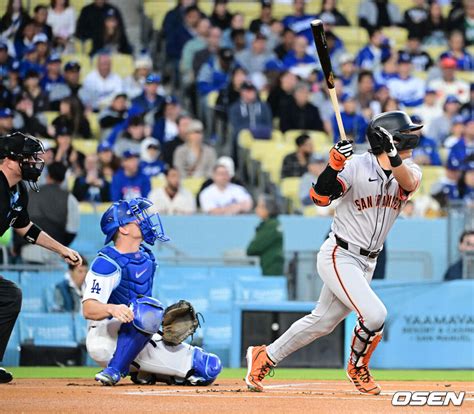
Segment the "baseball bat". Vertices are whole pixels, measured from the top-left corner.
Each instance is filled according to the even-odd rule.
[[[334,75],[329,55],[329,51],[325,34],[322,20],[316,19],[310,23],[316,49],[326,82],[329,94],[335,114],[341,140],[347,140],[340,112],[335,88]]]

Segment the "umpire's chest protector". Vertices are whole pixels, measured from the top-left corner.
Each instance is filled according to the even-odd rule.
[[[156,265],[154,256],[148,248],[141,246],[139,252],[127,254],[122,254],[111,247],[107,246],[99,251],[99,254],[106,256],[111,259],[119,265],[121,269],[121,279],[119,284],[113,291],[109,299],[108,303],[117,304],[123,304],[128,305],[132,299],[139,295],[148,296],[152,296],[153,281]]]

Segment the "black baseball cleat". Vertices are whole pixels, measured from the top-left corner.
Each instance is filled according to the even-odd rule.
[[[11,373],[2,368],[0,368],[0,384],[3,383],[8,383],[12,381],[13,379],[13,377]]]

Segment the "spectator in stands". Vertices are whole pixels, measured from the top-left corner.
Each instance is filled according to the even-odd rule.
[[[0,39],[0,75],[2,78],[6,78],[12,66],[13,62],[13,57],[9,56],[8,49],[8,44]]]
[[[245,69],[251,78],[257,79],[258,76],[263,77],[263,73],[267,62],[276,58],[273,52],[267,50],[267,37],[261,33],[257,33],[252,42],[251,47],[235,54],[235,59],[237,64]]]
[[[449,267],[444,275],[444,280],[447,281],[459,279],[462,279],[463,275],[463,260],[465,253],[469,252],[470,253],[474,252],[474,231],[470,230],[465,230],[461,235],[459,241],[458,249],[461,257],[458,261],[454,263]]]
[[[132,105],[131,112],[137,114],[144,115],[150,112],[155,111],[159,112],[163,107],[164,101],[164,97],[158,94],[158,90],[161,82],[161,76],[157,74],[152,73],[147,76],[143,90],[142,94],[132,100]]]
[[[82,101],[81,101],[79,96],[79,92],[82,87],[80,80],[80,73],[81,67],[78,61],[73,60],[68,62],[64,65],[65,93],[63,97],[72,97],[82,105]]]
[[[13,115],[14,117],[13,111],[9,108],[2,108],[4,109],[0,109],[0,136],[6,135],[12,133],[13,131]]]
[[[196,212],[196,202],[191,192],[184,188],[181,184],[181,177],[179,172],[176,168],[172,167],[165,171],[166,181],[165,187],[153,189],[148,197],[153,203],[152,208],[161,215],[189,215]]]
[[[83,138],[91,138],[92,134],[89,122],[84,113],[78,101],[71,97],[61,100],[59,107],[59,116],[54,119],[52,123],[54,127],[66,124],[71,131],[72,136]]]
[[[444,177],[443,177],[432,185],[430,192],[431,197],[437,202],[441,209],[446,212],[450,202],[455,201],[460,199],[458,185],[459,180],[461,177],[461,172],[459,164],[455,166],[450,164],[449,159],[447,165],[444,169],[445,173]]]
[[[85,157],[84,170],[81,175],[75,179],[72,192],[78,201],[83,202],[81,201],[97,202],[97,203],[110,201],[110,184],[99,169],[99,162],[97,154],[90,154]]]
[[[343,107],[341,112],[341,116],[347,137],[352,140],[357,144],[365,143],[366,139],[366,131],[368,124],[365,119],[357,109],[357,103],[353,94],[345,93],[340,98]],[[335,143],[340,140],[340,134],[335,114],[334,113],[332,120],[332,129]]]
[[[24,8],[22,0],[8,0],[5,12],[0,20],[0,37],[9,40],[13,40],[16,36],[20,28],[24,25],[26,21],[30,20],[28,14]]]
[[[123,33],[125,30],[122,17],[119,9],[112,5],[106,0],[94,0],[92,3],[82,8],[77,22],[76,31],[76,37],[83,41],[91,39],[94,45],[95,44],[100,41],[101,36],[105,19],[109,10],[113,9],[120,26],[120,29]]]
[[[67,168],[62,162],[54,162],[48,166],[48,175],[46,180],[46,184],[42,186],[40,192],[29,191],[29,198],[28,209],[31,220],[50,235],[56,240],[65,246],[69,246],[75,238],[79,229],[79,224],[80,218],[78,201],[68,190],[63,188],[62,184],[65,180]],[[31,263],[39,263],[44,264],[57,262],[59,258],[51,252],[46,250],[35,244],[27,244],[21,248],[21,256],[24,262]]]
[[[473,81],[470,85],[470,99],[465,103],[461,106],[460,113],[466,118],[474,117],[474,83]]]
[[[282,165],[281,178],[294,177],[300,177],[307,172],[308,168],[308,163],[310,158],[314,151],[313,143],[309,135],[303,134],[298,136],[295,141],[297,149],[296,152],[286,155],[283,161]]]
[[[451,149],[455,145],[463,138],[464,132],[464,124],[465,118],[461,115],[457,115],[452,118],[450,134],[443,143],[443,148]]]
[[[261,8],[259,17],[251,21],[249,28],[250,32],[254,33],[254,34],[258,33],[262,33],[268,36],[270,31],[270,27],[275,20],[272,14],[272,0],[260,0]]]
[[[53,45],[61,50],[65,50],[73,36],[76,24],[76,13],[73,7],[71,7],[68,0],[51,0],[51,4],[48,10],[47,24],[51,26],[53,35]]]
[[[165,98],[163,113],[161,114],[157,113],[155,116],[155,121],[153,126],[152,135],[153,137],[157,138],[162,145],[167,142],[171,141],[177,135],[178,131],[177,120],[182,110],[181,106],[178,100],[175,96],[170,95]]]
[[[112,146],[106,141],[102,141],[97,148],[98,159],[99,165],[99,175],[102,175],[109,182],[111,182],[112,178],[116,171],[120,168],[121,164],[120,158],[115,155],[112,150]]]
[[[33,39],[36,33],[35,28],[34,22],[31,20],[26,20],[23,25],[18,31],[14,40],[15,58],[19,60],[23,59],[25,53],[28,48],[34,46]]]
[[[128,102],[126,94],[121,92],[115,95],[110,105],[101,111],[98,118],[100,127],[102,130],[108,130],[110,133],[110,130],[119,124],[124,122],[128,117]],[[103,135],[107,135],[105,131],[103,131]]]
[[[196,36],[185,44],[183,50],[180,62],[180,72],[184,87],[190,85],[194,80],[194,75],[192,70],[194,58],[197,52],[206,48],[211,26],[209,19],[205,18],[201,18],[196,27]]]
[[[230,183],[231,179],[227,168],[221,165],[215,165],[213,172],[213,184],[203,190],[200,196],[200,203],[202,212],[213,215],[233,215],[247,213],[252,209],[253,204],[251,196],[244,187]]]
[[[192,119],[189,115],[185,114],[181,114],[177,120],[177,124],[178,132],[176,136],[170,141],[165,143],[163,147],[163,159],[166,165],[173,166],[173,161],[174,153],[177,148],[185,143],[187,131]]]
[[[114,151],[117,156],[121,157],[125,151],[129,151],[135,153],[140,153],[142,142],[147,136],[147,129],[145,125],[145,122],[142,116],[133,116],[128,119],[128,123],[126,129],[118,134],[117,138],[114,144]]]
[[[292,50],[293,50],[294,44],[296,37],[295,33],[290,29],[289,28],[285,28],[282,35],[281,39],[281,43],[274,50],[275,54],[277,55],[278,59],[283,60],[284,57]]]
[[[224,48],[219,50],[217,58],[212,58],[200,68],[197,78],[197,89],[201,98],[204,97],[213,91],[218,91],[226,87],[230,79],[230,74],[233,68],[234,55],[231,49]]]
[[[38,72],[32,71],[27,72],[23,81],[23,89],[25,94],[32,100],[34,107],[34,113],[46,111],[49,109],[49,101],[47,93],[42,91],[40,84],[40,76]]]
[[[380,27],[376,27],[369,30],[369,43],[359,51],[356,57],[355,63],[360,69],[375,70],[381,70],[382,61],[384,61],[390,56],[390,49]]]
[[[280,119],[281,114],[286,111],[290,104],[293,98],[293,93],[298,81],[298,79],[295,74],[294,74],[289,71],[285,71],[280,74],[279,78],[278,83],[275,87],[270,90],[268,97],[267,102],[270,106],[273,116]]]
[[[474,204],[474,152],[472,152],[470,156],[468,156],[462,167],[462,174],[458,184],[459,193],[460,199],[467,203]]]
[[[333,20],[335,26],[349,26],[350,24],[347,19],[337,8],[337,0],[322,0],[321,10],[317,18],[325,21],[329,20]]]
[[[227,116],[230,106],[234,103],[240,99],[240,91],[242,84],[246,81],[247,73],[242,67],[238,66],[232,70],[231,79],[227,87],[221,90],[216,101],[215,109],[215,113],[218,118],[224,121],[227,121]]]
[[[316,64],[316,60],[313,56],[306,53],[308,46],[308,42],[306,36],[297,36],[294,42],[293,49],[289,51],[283,59],[284,66],[288,69],[302,65],[310,65],[312,66]],[[306,77],[310,74],[308,74],[304,77]]]
[[[474,70],[474,60],[473,56],[466,51],[465,46],[464,38],[462,32],[458,30],[453,30],[449,35],[448,43],[449,49],[445,52],[440,55],[440,59],[446,58],[446,57],[450,58],[455,59],[456,63],[456,69],[463,71],[470,71]]]
[[[317,17],[312,14],[306,14],[305,7],[305,0],[293,0],[293,14],[284,17],[282,21],[285,28],[290,28],[296,35],[300,36],[305,36],[308,43],[313,41],[311,29],[310,25],[311,21]]]
[[[55,126],[55,137],[56,145],[53,149],[54,159],[55,162],[61,162],[67,169],[71,169],[72,173],[79,174],[84,167],[84,163],[85,155],[73,148],[72,141],[71,130],[67,124],[63,124]]]
[[[424,82],[420,79],[412,76],[413,68],[410,55],[403,53],[398,56],[398,74],[396,78],[389,79],[387,83],[391,96],[398,100],[404,107],[415,107],[419,106],[423,103],[424,95]]]
[[[339,71],[337,74],[341,80],[343,85],[344,92],[349,93],[355,94],[357,89],[357,69],[355,65],[355,60],[353,54],[345,53],[340,55],[338,64]]]
[[[143,90],[146,80],[147,76],[150,74],[153,67],[153,63],[150,56],[146,54],[142,54],[134,60],[134,72],[130,75],[125,78],[123,82],[123,90],[131,100],[137,97],[142,94]]]
[[[56,54],[51,54],[47,61],[46,66],[46,72],[40,82],[40,85],[43,91],[47,93],[50,104],[52,105],[54,104],[53,100],[57,97],[58,93],[54,90],[60,89],[64,89],[62,87],[65,83],[64,78],[61,73],[61,59],[60,55]]]
[[[431,131],[431,124],[434,119],[439,117],[443,115],[443,111],[441,107],[437,103],[437,98],[435,89],[428,88],[427,90],[426,88],[423,104],[418,107],[414,109],[414,113],[424,120],[424,131]]]
[[[474,154],[474,118],[469,118],[465,120],[464,135],[462,139],[456,144],[451,148],[448,158],[448,166],[450,166],[454,169],[460,170],[463,166],[467,158]]]
[[[173,160],[173,166],[177,168],[183,178],[191,177],[206,178],[210,176],[217,157],[215,149],[203,143],[203,135],[204,131],[202,122],[198,120],[194,120],[190,122],[186,131],[185,143],[177,148],[174,153]]]
[[[459,111],[460,107],[460,103],[457,97],[452,95],[447,96],[443,106],[443,114],[438,117],[433,119],[430,125],[430,129],[427,131],[427,135],[432,138],[440,145],[448,136],[451,130],[452,122],[453,117],[457,115]]]
[[[234,133],[234,143],[239,132],[243,129],[250,129],[255,138],[267,139],[271,137],[272,123],[272,116],[270,108],[266,103],[259,100],[256,88],[251,82],[246,81],[241,85],[240,94],[240,99],[229,107],[229,121]]]
[[[132,54],[133,49],[129,42],[124,28],[121,24],[116,10],[111,8],[105,13],[105,19],[103,22],[102,30],[100,36],[93,40],[93,45],[90,54],[92,56],[102,50],[106,50],[110,53]]]
[[[36,46],[33,44],[25,48],[24,52],[24,56],[20,63],[20,75],[23,80],[27,73],[33,71],[38,73],[42,75],[45,71],[45,67],[38,63],[38,56]]]
[[[450,13],[448,29],[451,30],[461,30],[467,46],[472,46],[474,43],[473,23],[474,19],[474,3],[469,0],[462,2],[462,8],[459,9],[457,13]],[[457,3],[461,6],[461,2]]]
[[[230,27],[232,17],[232,13],[228,10],[227,6],[228,2],[227,0],[214,0],[214,6],[210,17],[212,25],[218,27],[223,31]]]
[[[82,88],[80,92],[80,96],[86,106],[92,108],[95,112],[106,106],[116,94],[122,91],[122,82],[121,77],[111,71],[111,56],[107,53],[98,54],[97,63],[97,69],[90,72],[86,77]]]
[[[151,178],[152,177],[157,176],[165,171],[165,166],[163,162],[160,158],[161,157],[160,148],[160,144],[158,140],[152,137],[146,137],[142,142],[140,152],[140,170],[146,175]]]
[[[428,71],[433,65],[433,61],[427,52],[421,49],[421,41],[419,37],[413,36],[409,36],[405,47],[403,51],[399,51],[399,55],[403,53],[409,55],[414,70],[419,72]]]
[[[311,130],[324,131],[323,121],[322,120],[318,108],[309,102],[310,94],[309,85],[306,83],[300,82],[296,87],[294,91],[294,97],[287,109],[280,114],[280,130],[283,132],[294,129]]]
[[[32,20],[34,24],[35,28],[35,33],[44,33],[48,37],[48,41],[51,42],[53,38],[53,34],[51,26],[47,24],[48,12],[47,6],[42,4],[38,4],[40,5],[35,6],[33,15]]]
[[[402,24],[402,17],[398,6],[391,2],[384,0],[361,0],[358,10],[358,17],[359,25],[369,30],[379,27],[383,27],[396,26]]]
[[[56,285],[54,291],[54,306],[53,308],[55,312],[72,312],[76,313],[81,311],[82,305],[82,299],[85,288],[85,280],[88,269],[88,263],[85,257],[81,255],[82,260],[82,264],[79,266],[68,265],[68,270],[65,275],[65,279],[57,284]]]
[[[279,208],[276,200],[273,195],[263,194],[259,196],[255,211],[256,215],[262,220],[256,229],[256,233],[247,248],[246,252],[248,256],[256,256],[260,258],[260,265],[262,269],[262,275],[267,276],[276,276],[285,274],[284,273],[283,234],[280,221],[278,220]]]
[[[141,172],[139,166],[139,153],[126,150],[123,154],[122,161],[122,167],[113,176],[113,177],[110,189],[112,201],[125,200],[130,200],[137,197],[147,197],[151,189],[150,178]]]
[[[313,206],[314,204],[309,194],[310,187],[317,181],[317,179],[327,166],[327,159],[320,155],[315,153],[310,156],[308,161],[307,170],[302,176],[300,181],[299,188],[299,198],[302,206]]]
[[[245,47],[249,46],[252,39],[249,33],[247,32],[245,22],[245,17],[242,13],[236,12],[232,17],[231,23],[230,27],[223,31],[222,32],[222,36],[220,44],[220,47],[225,48],[232,48],[233,50],[234,43],[232,39],[232,33],[235,33],[237,31],[244,31],[244,35]]]
[[[206,46],[202,49],[196,52],[193,59],[192,64],[193,74],[196,79],[202,66],[218,56],[218,52],[222,49],[225,49],[224,44],[225,42],[222,41],[222,32],[219,28],[215,27],[211,27],[209,30],[209,34],[206,40]]]
[[[424,128],[421,130],[415,132],[420,136],[419,142],[417,146],[413,151],[412,158],[415,163],[419,165],[426,165],[441,166],[442,164],[438,151],[438,147],[436,141],[426,136],[423,132]],[[412,115],[411,118],[413,123],[421,125],[423,124],[423,119],[416,115]]]
[[[15,119],[15,128],[26,134],[28,134],[39,137],[45,137],[54,136],[54,134],[50,134],[46,126],[40,121],[40,114],[34,114],[34,106],[32,101],[28,95],[23,94],[19,96],[15,105],[16,114]]]
[[[196,6],[197,2],[196,0],[177,0],[177,6],[167,12],[164,18],[162,28],[162,34],[165,39],[171,36],[176,28],[183,24],[183,18],[185,10],[190,6]],[[200,15],[203,15],[202,11]]]
[[[422,39],[426,34],[428,18],[429,18],[429,8],[427,2],[424,0],[413,0],[414,6],[406,10],[403,17],[403,26],[407,29],[409,37],[415,36],[418,38]]]
[[[423,43],[425,46],[436,45],[447,45],[446,37],[447,27],[447,23],[443,15],[441,6],[438,1],[433,1],[429,6],[429,13],[428,20],[426,24],[426,34],[423,39]]]
[[[44,71],[48,62],[50,55],[50,51],[49,42],[47,36],[43,33],[39,33],[34,36],[33,41],[33,45],[35,46],[36,56],[35,62],[42,68],[42,71]]]
[[[428,87],[436,91],[439,102],[443,102],[448,95],[454,95],[462,103],[468,102],[469,98],[469,85],[464,81],[456,79],[455,74],[457,64],[456,60],[450,57],[446,57],[440,60],[439,65],[442,71],[442,79],[435,79],[428,83]]]
[[[373,104],[375,100],[375,84],[374,77],[371,71],[367,70],[361,70],[358,75],[357,89],[356,98],[361,111],[366,120],[371,119],[373,116],[374,111]]]

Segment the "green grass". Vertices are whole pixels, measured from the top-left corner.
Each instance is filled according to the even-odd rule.
[[[379,380],[412,381],[469,381],[474,382],[474,372],[466,370],[373,370],[374,376]],[[99,368],[89,367],[11,367],[10,369],[16,378],[88,378],[92,379],[99,370]],[[345,380],[346,378],[344,370],[338,369],[288,369],[283,368],[275,370],[275,379],[288,380]],[[245,375],[245,369],[224,369],[219,378],[234,379],[242,379]]]

